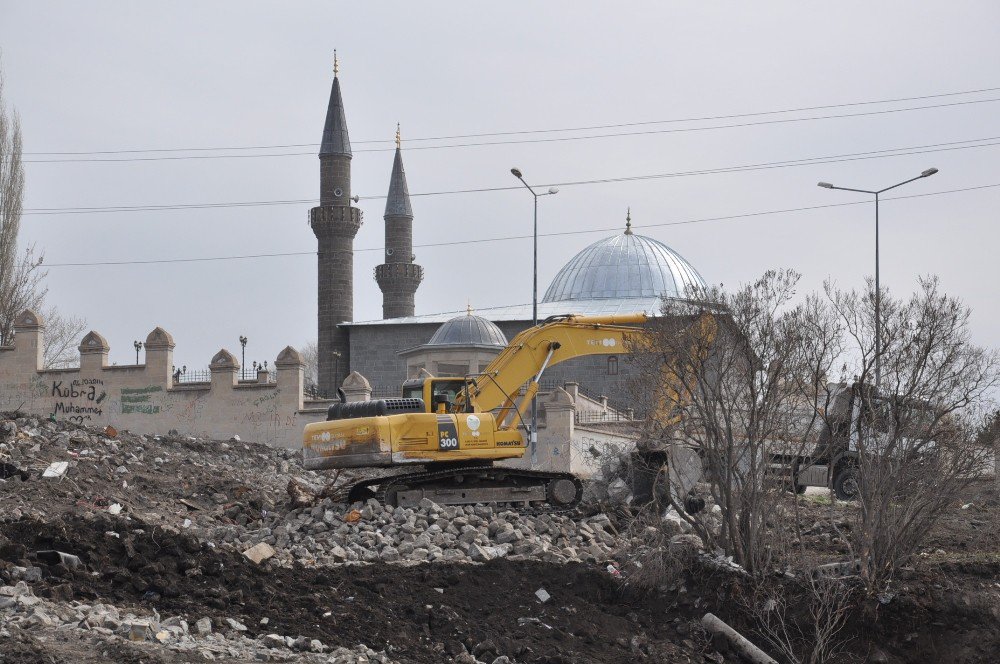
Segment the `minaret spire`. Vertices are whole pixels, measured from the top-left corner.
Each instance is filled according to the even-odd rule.
[[[396,146],[384,217],[385,223],[385,263],[376,267],[375,278],[383,294],[383,317],[388,319],[415,315],[415,293],[423,277],[423,268],[414,263],[412,234],[413,214],[401,151],[401,131],[398,123],[395,138]]]
[[[387,199],[385,213],[385,217],[407,217],[412,221],[413,216],[407,182],[401,154],[401,133],[398,123],[395,137],[396,146]],[[389,236],[387,232],[387,244]]]
[[[334,67],[334,76],[327,111],[319,156],[340,155],[349,157],[352,155],[340,83],[338,75],[339,69],[339,63],[335,50]]]
[[[320,169],[320,205],[310,210],[310,224],[318,242],[318,376],[320,392],[332,397],[350,370],[350,351],[347,329],[340,325],[353,319],[353,240],[362,223],[361,210],[351,206],[351,164],[352,156],[339,77],[339,62],[335,51],[334,74],[319,153]]]

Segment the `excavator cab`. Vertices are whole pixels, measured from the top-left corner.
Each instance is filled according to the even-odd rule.
[[[401,395],[405,398],[422,398],[426,408],[426,412],[442,414],[454,412],[456,403],[468,404],[467,391],[467,379],[452,377],[430,377],[421,379],[410,379],[404,382]],[[468,412],[472,412],[472,409],[464,409]]]

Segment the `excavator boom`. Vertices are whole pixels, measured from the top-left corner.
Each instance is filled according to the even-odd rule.
[[[546,368],[574,358],[592,355],[626,354],[632,351],[627,342],[631,336],[644,334],[640,325],[646,322],[647,315],[640,313],[626,315],[606,316],[572,316],[554,317],[519,333],[497,357],[474,380],[469,392],[472,405],[476,411],[491,411],[499,409],[497,420],[499,426],[508,428],[517,424],[516,414],[521,414],[538,388],[538,382]],[[524,386],[528,386],[523,396],[519,393]],[[456,411],[466,406],[459,402]]]

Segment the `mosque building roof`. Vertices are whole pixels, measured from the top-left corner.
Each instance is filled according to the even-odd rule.
[[[642,312],[655,315],[660,309],[664,299],[687,299],[707,286],[705,281],[693,266],[677,252],[658,240],[633,233],[629,214],[624,233],[602,239],[583,249],[559,270],[538,305],[539,321],[554,315],[572,314],[589,315],[609,315]],[[478,309],[475,317],[486,322],[515,321],[531,321],[533,308],[529,303]],[[465,318],[452,312],[348,323],[343,325],[376,325],[449,323]]]

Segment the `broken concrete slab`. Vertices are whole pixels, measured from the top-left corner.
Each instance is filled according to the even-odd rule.
[[[276,552],[274,548],[265,542],[262,542],[244,551],[243,554],[246,558],[258,565],[264,561],[274,556]]]
[[[69,466],[69,462],[65,461],[60,461],[51,463],[42,474],[42,478],[60,478],[65,474]]]

